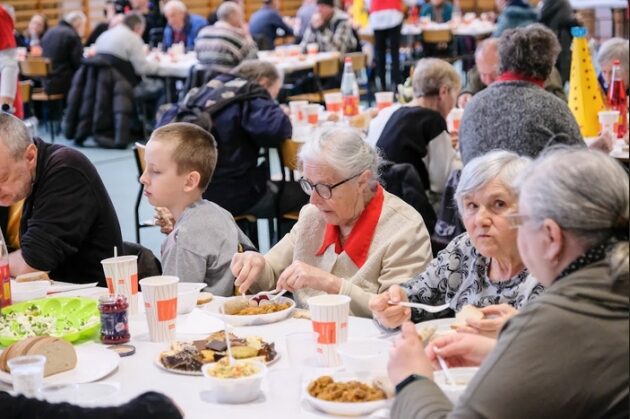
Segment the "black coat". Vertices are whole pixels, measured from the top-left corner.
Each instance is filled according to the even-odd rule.
[[[44,36],[41,42],[44,57],[50,58],[52,65],[52,72],[47,78],[43,80],[43,85],[46,92],[50,94],[67,94],[70,88],[73,76],[79,67],[81,63],[83,51],[83,46],[79,36],[72,26],[62,20],[57,26],[47,31]]]
[[[131,121],[134,115],[134,94],[132,84],[112,62],[112,57],[101,54],[85,60],[73,79],[72,86],[68,95],[66,112],[64,118],[64,133],[66,137],[81,143],[91,135],[100,144],[116,145],[125,146],[129,140]]]

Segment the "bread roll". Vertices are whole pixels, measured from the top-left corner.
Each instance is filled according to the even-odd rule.
[[[213,300],[213,294],[209,292],[200,292],[197,298],[196,304],[198,305],[202,305],[208,303]]]
[[[22,282],[45,281],[51,281],[49,277],[47,272],[39,271],[35,272],[32,272],[24,274],[18,275],[15,279],[16,282]]]

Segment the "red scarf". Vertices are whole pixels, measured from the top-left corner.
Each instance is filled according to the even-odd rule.
[[[542,88],[544,87],[544,82],[546,81],[540,79],[527,76],[517,73],[509,71],[506,71],[497,78],[496,82],[503,81],[524,81],[532,83]]]

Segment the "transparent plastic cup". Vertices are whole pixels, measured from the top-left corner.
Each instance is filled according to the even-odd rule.
[[[310,104],[303,107],[303,111],[305,116],[306,121],[311,125],[317,125],[318,123],[318,119],[320,106],[316,104]]]
[[[42,355],[32,355],[28,356],[22,356],[14,358],[8,361],[8,365],[11,375],[14,391],[27,397],[37,397],[43,385],[44,369],[46,361],[46,357]]]
[[[292,369],[300,369],[306,366],[316,366],[318,333],[314,332],[299,332],[287,334],[285,338],[289,363]]]
[[[601,125],[601,133],[609,133],[613,139],[616,138],[616,132],[615,128],[619,121],[619,117],[620,115],[619,111],[615,110],[610,110],[606,111],[602,111],[598,112],[599,121]]]
[[[375,97],[377,108],[379,111],[393,105],[394,96],[393,92],[377,92],[376,94],[375,92]]]

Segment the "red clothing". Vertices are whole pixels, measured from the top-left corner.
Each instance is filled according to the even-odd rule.
[[[403,6],[401,0],[372,0],[370,7],[370,13],[385,10],[394,10],[403,11]]]
[[[526,81],[534,84],[543,89],[545,80],[537,79],[532,77],[524,76],[524,75],[508,71],[503,73],[497,78],[496,82],[505,81]]]
[[[341,244],[339,226],[327,224],[322,245],[316,254],[318,256],[322,255],[330,245],[335,244],[335,253],[340,254],[343,250],[355,264],[357,267],[361,268],[367,259],[368,254],[372,241],[381,213],[384,199],[383,188],[378,184],[376,192],[372,199],[368,204],[354,226],[344,245]]]
[[[14,33],[14,25],[12,17],[8,13],[4,8],[0,6],[0,50],[16,48],[16,43]]]

